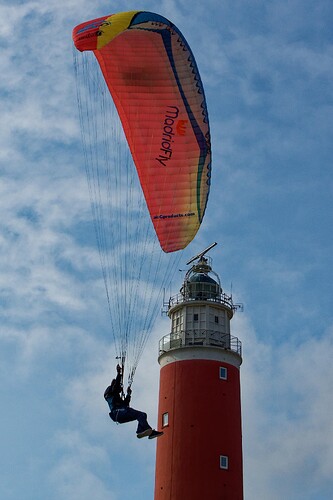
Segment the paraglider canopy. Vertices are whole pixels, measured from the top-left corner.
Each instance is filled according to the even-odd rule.
[[[137,171],[153,225],[162,248],[166,252],[172,252],[186,247],[196,234],[204,216],[210,186],[211,168],[210,135],[206,102],[202,83],[192,51],[180,31],[167,19],[157,14],[143,11],[133,11],[114,14],[80,24],[73,31],[73,40],[78,51],[93,51],[97,59],[117,109]]]

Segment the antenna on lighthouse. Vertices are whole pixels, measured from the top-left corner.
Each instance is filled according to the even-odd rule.
[[[214,242],[204,250],[195,256],[190,259],[186,264],[188,265],[195,261],[196,260],[200,259],[211,249],[217,245],[217,242]]]

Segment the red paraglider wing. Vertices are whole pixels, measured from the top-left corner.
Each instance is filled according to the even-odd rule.
[[[76,47],[80,50],[93,50],[99,63],[108,87],[117,108],[136,167],[149,211],[161,246],[166,253],[186,247],[198,230],[204,214],[210,186],[210,165],[211,161],[210,138],[207,110],[202,84],[191,49],[178,29],[163,17],[147,12],[136,11],[117,14],[84,23],[74,28],[73,37]]]

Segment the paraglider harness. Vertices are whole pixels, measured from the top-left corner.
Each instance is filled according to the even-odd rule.
[[[113,408],[109,413],[110,418],[119,426],[118,417],[119,411],[124,408],[128,407],[131,397],[131,388],[132,380],[129,380],[129,386],[128,384],[127,394],[125,395],[123,387],[124,371],[124,358],[122,358],[122,362],[121,367],[118,363],[117,368],[117,376],[112,382],[110,386],[105,390],[104,396],[107,401],[112,397],[112,404]]]

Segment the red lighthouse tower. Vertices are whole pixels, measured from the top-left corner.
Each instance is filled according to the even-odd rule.
[[[160,383],[158,419],[164,433],[157,443],[155,487],[155,500],[243,500],[242,449],[240,386],[241,342],[230,334],[230,321],[236,308],[231,297],[223,293],[218,275],[212,271],[211,258],[204,258],[206,250],[190,261],[192,266],[186,274],[180,293],[169,300],[168,314],[171,320],[171,332],[162,338],[159,345]]]

